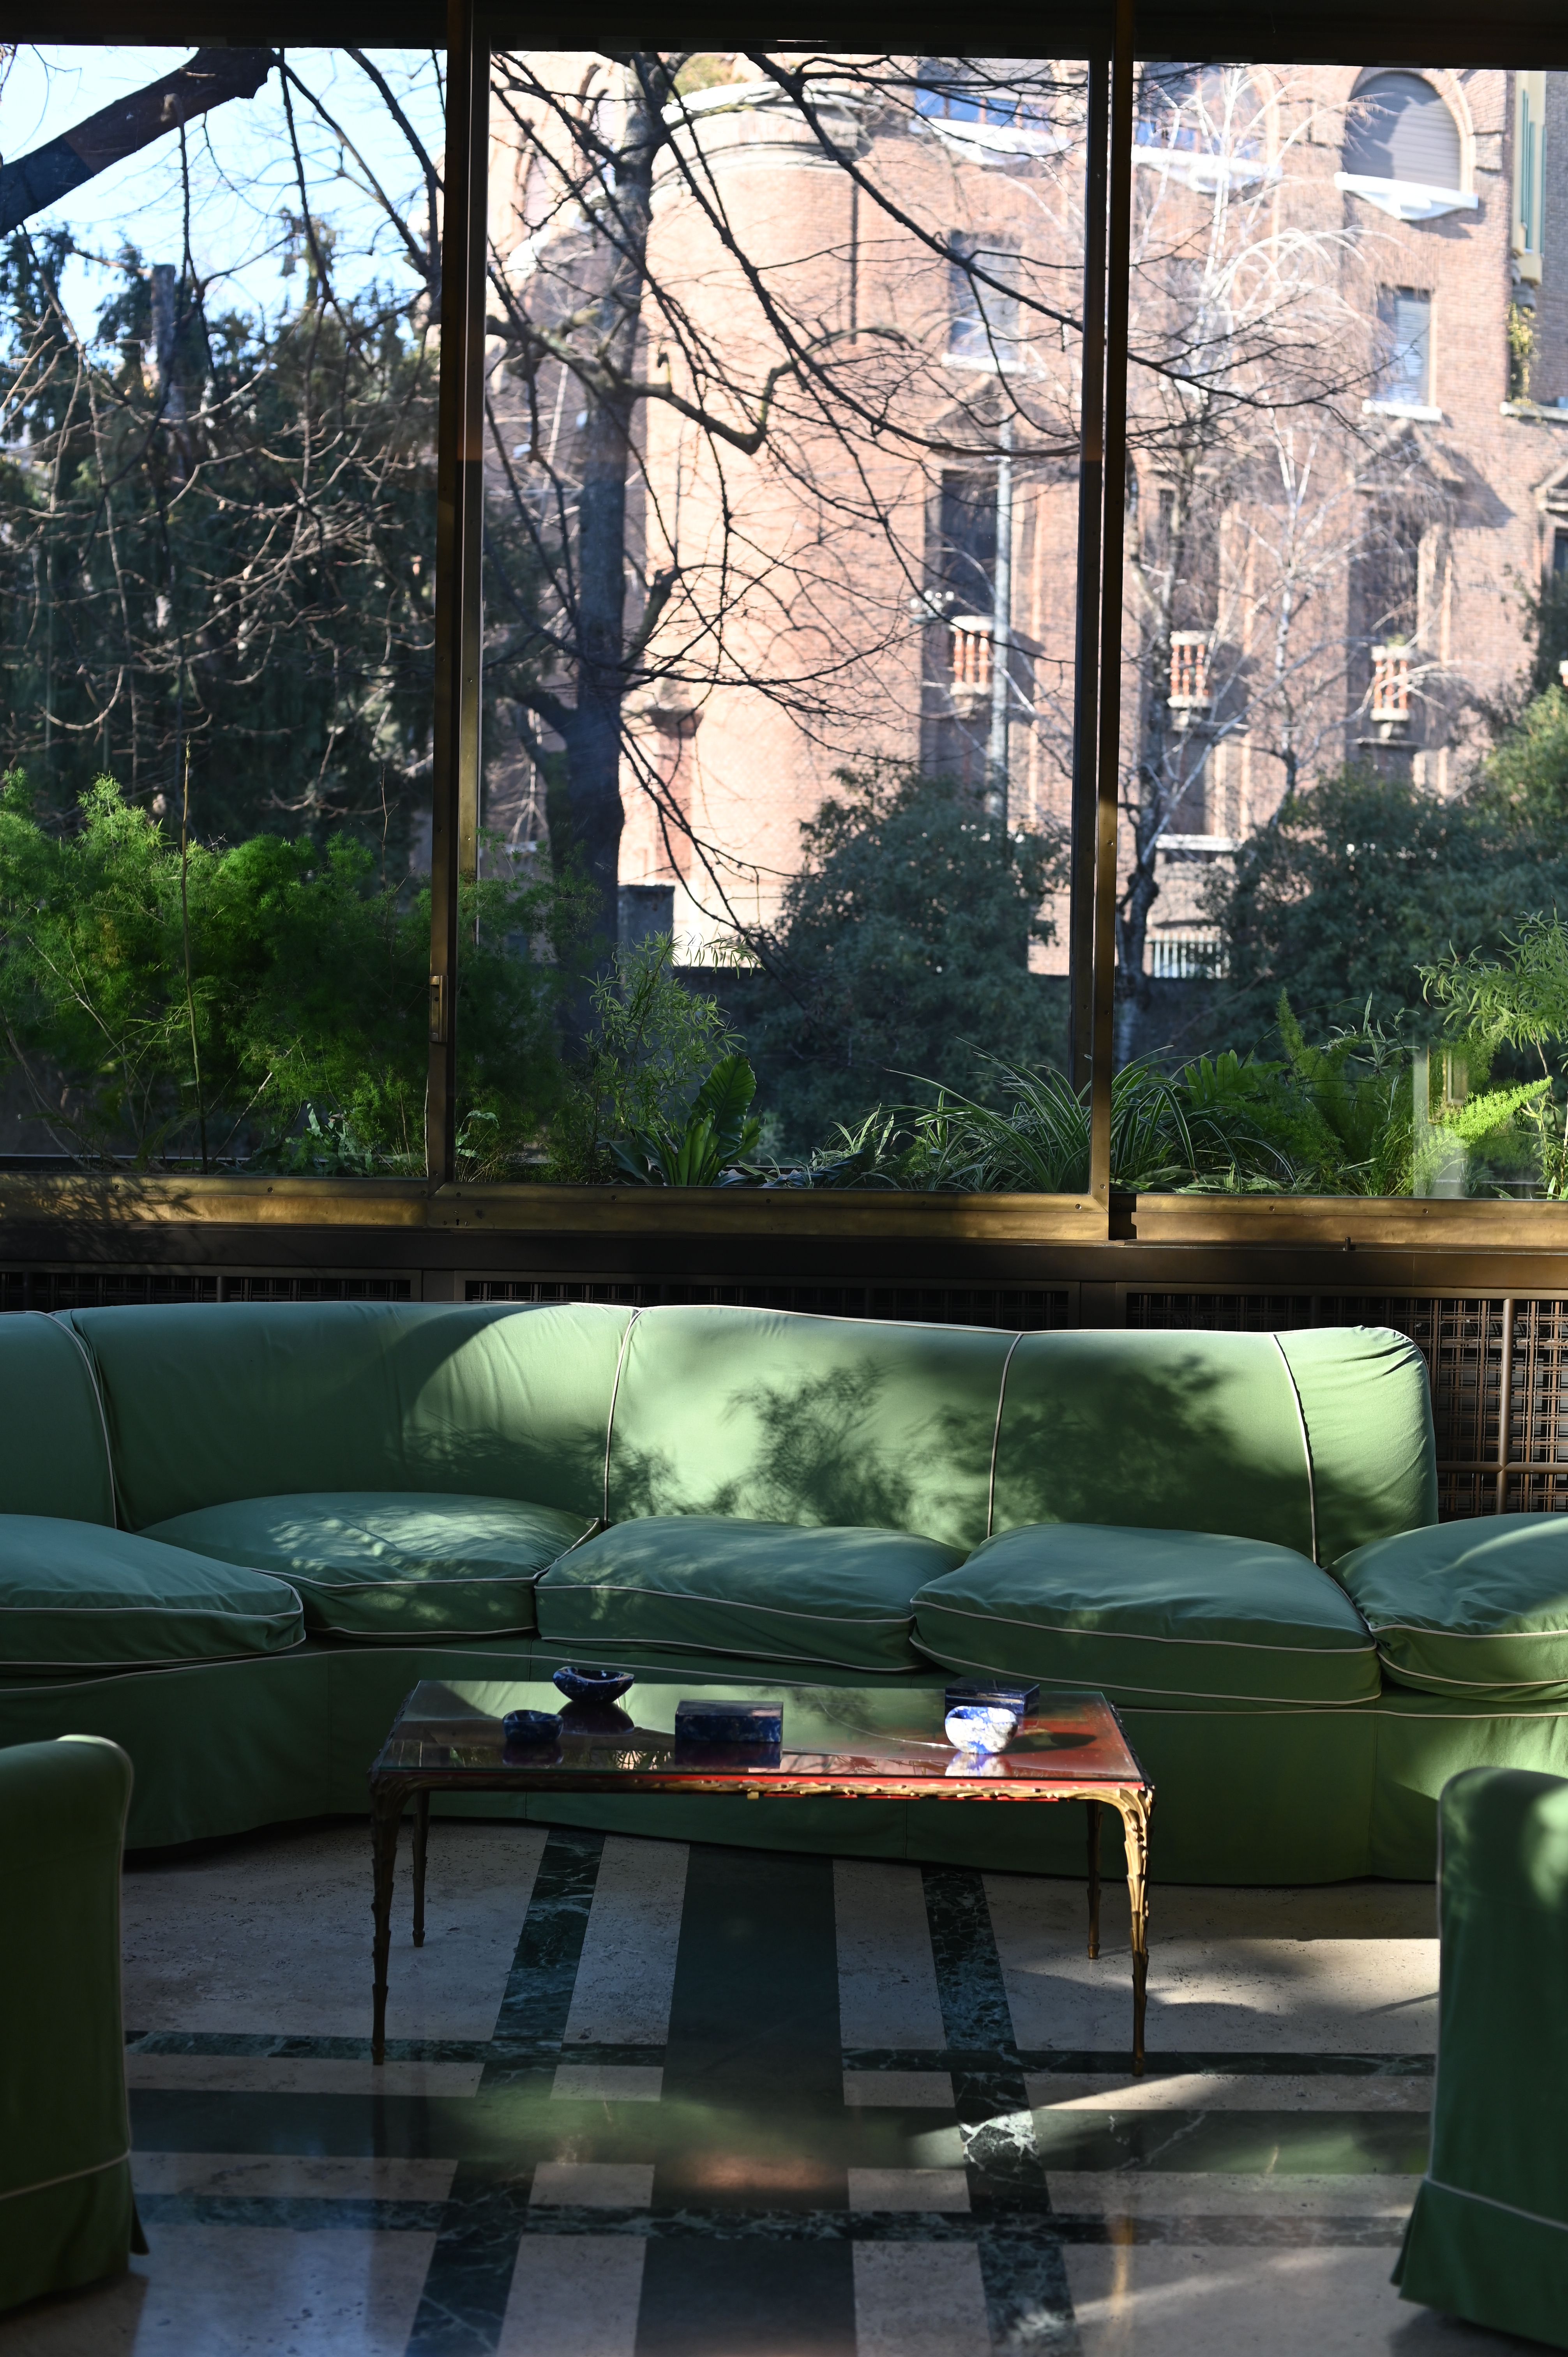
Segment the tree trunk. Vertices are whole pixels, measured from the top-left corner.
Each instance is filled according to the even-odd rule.
[[[569,855],[590,890],[589,962],[597,972],[607,967],[618,933],[618,856],[624,820],[620,787],[622,705],[626,694],[627,481],[632,449],[633,395],[588,392],[578,519],[575,705],[561,726],[566,752]],[[628,59],[623,70],[626,114],[606,233],[610,260],[599,309],[597,346],[607,375],[624,382],[632,376],[645,284],[653,165],[664,132],[661,118],[665,70],[656,54]]]

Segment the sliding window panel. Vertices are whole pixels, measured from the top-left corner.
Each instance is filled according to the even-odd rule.
[[[1568,307],[1561,279],[1568,212],[1546,159],[1568,129],[1568,77],[1561,72],[1175,63],[1141,66],[1135,93],[1116,999],[1116,1174],[1122,1187],[1353,1195],[1558,1196],[1563,1192],[1567,952],[1568,867],[1563,832],[1568,710],[1559,673],[1568,650]]]
[[[424,1172],[443,70],[429,50],[73,48],[19,48],[0,87],[3,454],[0,469],[0,725],[6,777],[0,832],[0,999],[7,1067],[0,1098],[0,1151],[102,1167],[363,1175]]]
[[[470,1170],[574,1182],[1081,1193],[1089,1186],[1088,1104],[1069,1073],[1069,834],[1072,802],[1088,68],[1069,60],[498,49],[491,69],[480,954],[531,954],[557,999],[558,1102],[532,1129],[499,1107]]]

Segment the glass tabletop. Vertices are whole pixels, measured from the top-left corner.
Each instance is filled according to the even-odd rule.
[[[536,1788],[583,1781],[668,1786],[762,1785],[827,1778],[837,1783],[930,1783],[933,1792],[955,1786],[1145,1785],[1145,1779],[1112,1706],[1096,1691],[1044,1692],[1002,1752],[982,1756],[955,1749],[942,1731],[946,1707],[942,1688],[827,1687],[771,1683],[638,1682],[617,1705],[567,1705],[551,1683],[422,1682],[405,1701],[371,1773],[456,1783],[477,1777]],[[776,1748],[676,1740],[676,1706],[687,1700],[781,1705],[781,1740]],[[509,1741],[501,1721],[512,1711],[550,1712],[557,1731],[527,1744]]]

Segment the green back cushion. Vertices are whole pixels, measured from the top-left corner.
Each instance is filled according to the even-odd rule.
[[[990,1467],[1001,1374],[1012,1336],[981,1329],[877,1323],[726,1308],[665,1308],[643,1313],[632,1328],[620,1376],[610,1450],[609,1519],[617,1523],[643,1515],[703,1514],[810,1525],[878,1526],[968,1548],[985,1535]]]
[[[1398,1684],[1458,1698],[1530,1701],[1568,1698],[1568,1516],[1516,1513],[1422,1529],[1355,1550],[1335,1566],[1336,1573],[1368,1620],[1388,1675]]]
[[[1304,1329],[1277,1336],[1301,1400],[1313,1457],[1318,1563],[1331,1567],[1348,1549],[1437,1521],[1437,1490],[1433,1415],[1427,1369],[1414,1342],[1391,1329],[1371,1327]]]
[[[601,1510],[606,1426],[615,1371],[629,1312],[601,1305],[469,1306],[339,1303],[128,1307],[70,1313],[101,1372],[125,1519],[136,1529],[233,1499],[328,1491],[446,1491],[531,1501],[589,1520]]]
[[[228,1658],[287,1651],[304,1639],[300,1600],[288,1585],[258,1571],[216,1561],[142,1536],[52,1517],[13,1515],[0,1519],[0,1663],[21,1669],[56,1669],[94,1664],[125,1666]]]
[[[108,1445],[91,1363],[81,1343],[60,1320],[37,1314],[0,1316],[0,1513],[64,1516],[81,1522],[113,1524],[115,1518]]]
[[[994,1531],[1038,1523],[1101,1523],[1229,1534],[1294,1548],[1326,1564],[1348,1545],[1435,1518],[1434,1462],[1425,1369],[1413,1345],[1381,1329],[1324,1329],[1279,1336],[1221,1332],[1089,1330],[1024,1337],[1010,1364],[998,1439]]]
[[[1059,1524],[1019,1529],[989,1541],[957,1569],[924,1587],[915,1599],[917,1645],[926,1655],[956,1671],[1011,1674],[1061,1686],[1089,1685],[1134,1704],[1158,1697],[1187,1708],[1219,1701],[1344,1706],[1376,1698],[1380,1685],[1374,1646],[1353,1605],[1331,1577],[1299,1553],[1264,1542],[1188,1532]]]
[[[147,1536],[232,1564],[248,1565],[288,1581],[301,1596],[308,1626],[361,1639],[532,1634],[535,1627],[533,1588],[538,1574],[583,1534],[587,1518],[521,1501],[493,1498],[381,1491],[327,1492],[252,1499],[206,1508],[152,1526]]]
[[[886,1674],[921,1666],[910,1641],[915,1592],[957,1563],[961,1550],[886,1529],[821,1527],[683,1516],[650,1518],[615,1525],[554,1564],[536,1590],[540,1635],[566,1653],[626,1645],[738,1655],[758,1661],[827,1663]]]

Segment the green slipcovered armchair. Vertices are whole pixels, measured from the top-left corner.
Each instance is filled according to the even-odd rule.
[[[8,1928],[0,1944],[0,2311],[48,2293],[70,2291],[124,2268],[130,2250],[145,2251],[133,2201],[120,1983],[120,1881],[123,1841],[132,1787],[132,1766],[123,1749],[101,1738],[70,1738],[0,1749],[0,1881]]]
[[[1430,2160],[1393,2276],[1404,2298],[1478,2324],[1568,2349],[1568,2141],[1563,2127],[1568,2102],[1568,1781],[1524,1770],[1475,1769],[1452,1778],[1440,1797],[1440,1915],[1442,1945],[1439,2044]]]

